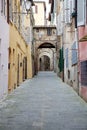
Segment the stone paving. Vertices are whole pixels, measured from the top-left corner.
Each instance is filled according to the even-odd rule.
[[[23,83],[13,92],[9,95],[8,96],[4,101],[0,103],[0,130],[87,130],[87,103],[82,100],[72,88],[64,83],[57,77],[55,73],[51,72],[40,72],[37,76],[30,80],[28,80]]]

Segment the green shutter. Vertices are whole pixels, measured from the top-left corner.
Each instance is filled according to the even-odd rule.
[[[59,56],[60,54],[59,58],[59,62],[58,66],[61,73],[64,69],[64,61],[63,52],[63,48],[59,50]]]

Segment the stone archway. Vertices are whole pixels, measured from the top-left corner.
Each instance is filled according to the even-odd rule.
[[[41,43],[39,46],[39,43],[37,47],[38,49],[45,48],[56,48],[54,44],[46,42],[47,43]]]

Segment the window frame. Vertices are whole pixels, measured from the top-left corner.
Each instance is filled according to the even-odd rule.
[[[87,60],[80,62],[81,74],[81,84],[82,86],[86,86],[87,88]],[[86,62],[86,63],[85,64],[85,62]]]
[[[47,36],[51,36],[52,34],[52,29],[51,28],[47,28]]]

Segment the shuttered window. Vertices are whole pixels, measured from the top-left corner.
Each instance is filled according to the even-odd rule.
[[[48,28],[47,29],[47,35],[50,36],[52,35],[52,29]]]
[[[0,1],[1,3],[0,2],[1,5],[1,13],[3,13],[3,0]]]
[[[66,69],[68,66],[68,47],[65,51],[65,55],[66,63]]]
[[[9,24],[9,0],[7,0],[7,21]]]
[[[0,40],[0,78],[1,76],[1,38]]]
[[[31,43],[33,38],[33,35],[32,26],[28,27],[27,27],[23,29],[23,34],[22,32],[23,37],[25,40],[27,44]]]
[[[35,13],[38,13],[38,7],[39,6],[35,5]]]
[[[81,63],[81,85],[87,86],[87,60],[82,62]]]
[[[74,42],[72,46],[72,65],[76,64],[77,62],[77,51],[76,46],[76,42]]]
[[[85,24],[85,0],[77,0],[77,25],[80,26]]]
[[[87,0],[86,1],[86,25],[87,23]]]
[[[0,55],[1,53],[1,38],[0,40]]]
[[[12,10],[12,0],[9,0],[9,17],[10,21],[13,21],[13,17]]]
[[[66,24],[71,23],[71,0],[65,0],[64,2],[64,6],[65,18],[65,22]]]
[[[76,11],[75,10],[75,0],[72,0],[72,12]]]
[[[7,8],[8,0],[0,0],[0,10],[1,14],[7,18]]]
[[[61,16],[60,12],[58,16],[57,17],[58,22],[57,20],[58,23],[58,28],[57,26],[58,35],[61,35]]]

